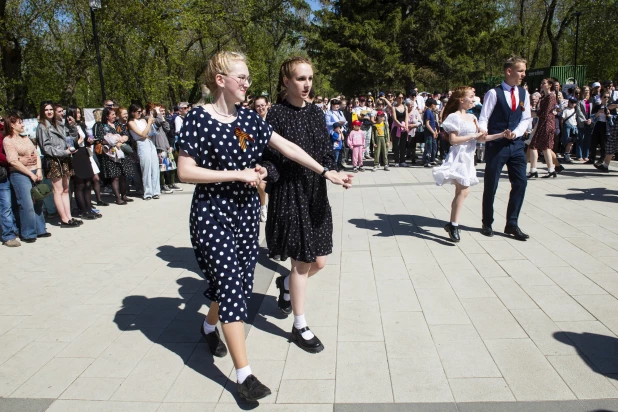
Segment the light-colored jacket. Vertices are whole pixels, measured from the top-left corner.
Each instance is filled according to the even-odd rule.
[[[585,105],[585,101],[582,99],[577,102],[576,109],[576,116],[577,126],[581,128],[584,127],[584,122],[589,118],[586,114]]]
[[[76,142],[79,138],[79,135],[75,126],[71,127],[63,123],[57,123],[57,127],[55,127],[47,120],[46,119],[44,124],[39,122],[36,132],[36,138],[42,154],[51,157],[57,157],[59,158],[71,156],[67,152],[68,146],[66,140],[67,136],[72,136]]]

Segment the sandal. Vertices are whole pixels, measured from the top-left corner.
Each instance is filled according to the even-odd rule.
[[[125,197],[122,198],[122,200],[124,200],[126,202],[133,202],[134,200],[125,196]]]
[[[122,202],[115,201],[114,203],[118,205],[127,205],[127,202],[125,201],[120,201]]]

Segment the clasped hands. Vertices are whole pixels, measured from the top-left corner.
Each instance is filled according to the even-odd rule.
[[[249,186],[254,187],[258,186],[268,176],[268,172],[266,168],[258,164],[256,164],[255,168],[248,168],[240,171],[241,177],[239,180],[245,183]],[[353,175],[349,174],[341,174],[333,170],[331,170],[325,173],[324,177],[336,185],[340,185],[347,189],[351,187]]]

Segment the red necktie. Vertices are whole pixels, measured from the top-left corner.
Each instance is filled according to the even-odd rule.
[[[511,88],[511,108],[513,112],[516,111],[516,107],[515,92],[514,88]]]

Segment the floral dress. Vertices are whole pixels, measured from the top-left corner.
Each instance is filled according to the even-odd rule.
[[[104,178],[110,179],[120,177],[120,176],[133,177],[133,167],[131,161],[126,157],[117,162],[111,159],[107,154],[103,153],[97,156],[101,167],[100,168]],[[111,126],[107,123],[101,123],[95,132],[95,138],[103,142],[104,146],[106,144],[104,138],[106,134],[120,134],[116,126]]]
[[[209,285],[203,295],[219,304],[219,318],[221,322],[247,321],[247,301],[252,293],[254,271],[259,251],[259,213],[260,203],[257,189],[239,181],[197,185],[192,199],[190,217],[190,233],[191,241],[198,264]],[[199,167],[214,170],[242,170],[255,167],[262,159],[263,154],[272,134],[272,128],[253,111],[237,106],[238,116],[232,123],[222,123],[213,118],[202,106],[197,106],[186,117],[179,138],[180,148],[195,160]]]

